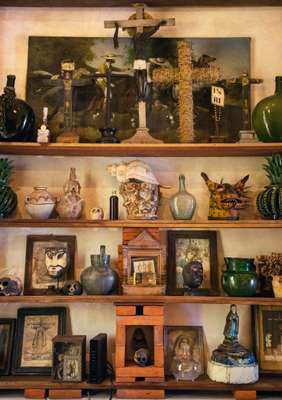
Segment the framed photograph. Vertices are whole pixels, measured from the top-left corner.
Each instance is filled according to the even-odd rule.
[[[164,331],[165,357],[165,375],[168,376],[174,375],[172,370],[177,369],[176,364],[177,359],[181,358],[185,352],[185,357],[189,354],[188,358],[198,366],[200,375],[204,374],[205,370],[205,365],[203,332],[203,328],[200,326],[165,326]]]
[[[59,283],[59,287],[63,287],[65,281],[74,279],[74,263],[76,239],[75,236],[41,235],[27,235],[26,250],[26,263],[25,274],[24,295],[41,295],[46,294],[48,287],[55,286]],[[58,282],[55,275],[61,271],[62,272],[62,276]]]
[[[282,373],[282,306],[255,306],[256,338],[256,350],[259,367],[261,373]]]
[[[50,375],[51,371],[53,358],[52,341],[55,336],[64,335],[66,330],[66,308],[62,307],[54,307],[50,308],[22,308],[18,310],[15,349],[13,360],[13,375]]]
[[[194,290],[193,288],[193,294],[214,295],[218,293],[218,277],[217,254],[217,233],[214,231],[168,231],[168,256],[167,263],[168,285],[168,294],[173,295],[178,295],[185,294],[187,288],[184,281],[183,272],[188,263],[194,262],[202,264],[202,283]],[[195,279],[200,279],[196,275]]]
[[[52,379],[59,382],[80,382],[84,380],[85,372],[86,339],[86,336],[81,336],[78,335],[74,336],[56,336],[53,340],[53,356]]]
[[[14,338],[16,319],[0,319],[0,376],[5,375],[9,375],[10,371],[12,356],[12,350]]]

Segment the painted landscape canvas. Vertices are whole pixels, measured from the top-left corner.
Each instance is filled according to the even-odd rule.
[[[62,60],[69,59],[74,60],[76,67],[73,91],[73,124],[81,142],[95,142],[100,136],[99,128],[105,127],[106,92],[106,77],[92,77],[98,73],[104,75],[107,55],[114,56],[113,75],[111,86],[111,125],[118,129],[118,137],[122,140],[133,135],[138,125],[138,109],[136,87],[132,69],[134,54],[131,38],[119,38],[119,49],[114,49],[112,38],[46,37],[30,37],[28,51],[27,92],[27,100],[33,108],[39,125],[42,117],[42,110],[45,105],[49,108],[49,125],[54,137],[63,131],[64,121],[64,91],[60,76],[60,65]],[[250,102],[249,85],[245,85],[246,77],[250,75],[250,38],[186,38],[192,45],[192,68],[203,68],[218,67],[220,77],[214,82],[193,81],[193,119],[196,141],[206,141],[215,134],[215,118],[219,119],[220,134],[231,142],[237,140],[239,130],[245,127]],[[151,84],[147,107],[148,126],[152,135],[168,143],[179,143],[179,127],[178,82],[170,82],[162,86]],[[178,68],[177,38],[151,38],[146,48],[150,71],[159,68]],[[223,86],[225,93],[225,106],[216,116],[211,102],[211,85]],[[50,84],[53,78],[57,79],[58,85]],[[122,78],[118,74],[128,75]]]

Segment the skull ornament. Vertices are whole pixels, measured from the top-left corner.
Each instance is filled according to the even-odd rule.
[[[0,278],[0,296],[18,296],[21,294],[22,290],[22,284],[20,279],[16,277],[12,277],[6,276],[7,277]]]
[[[62,293],[65,295],[73,296],[76,295],[81,295],[82,293],[82,286],[79,281],[73,280],[70,280],[66,281],[62,289]]]
[[[138,365],[142,367],[144,367],[148,365],[150,360],[149,351],[148,349],[144,348],[139,348],[134,354],[134,362]]]

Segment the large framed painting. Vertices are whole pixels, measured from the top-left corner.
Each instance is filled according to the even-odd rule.
[[[178,39],[191,43],[192,49],[192,80],[188,85],[192,84],[194,108],[192,116],[196,141],[207,141],[213,136],[219,133],[227,141],[237,141],[239,129],[250,129],[249,119],[250,97],[248,79],[250,75],[250,39],[245,37],[231,37],[227,38],[152,38],[146,45],[146,51],[149,64],[150,84],[148,93],[147,124],[153,136],[168,143],[182,141],[183,133],[180,128],[180,94],[178,82],[172,79],[165,82],[161,75],[164,70],[177,71],[179,54],[177,48]],[[81,142],[95,142],[100,136],[99,128],[105,127],[106,93],[106,77],[94,77],[95,73],[103,74],[106,70],[106,59],[110,53],[114,60],[111,87],[111,123],[118,131],[118,135],[121,140],[126,139],[134,134],[138,125],[138,112],[136,90],[132,67],[134,54],[131,38],[119,38],[119,49],[114,49],[112,38],[68,37],[39,37],[33,36],[29,38],[27,84],[27,100],[35,111],[38,126],[42,119],[42,110],[45,105],[49,107],[49,125],[54,138],[63,131],[64,112],[63,101],[63,86],[60,80],[60,65],[62,60],[67,59],[74,60],[76,67],[73,86],[73,117],[74,129],[79,135]],[[224,88],[225,95],[224,108],[216,109],[211,101],[211,88],[215,85]],[[211,69],[218,72],[211,76]]]
[[[199,286],[196,285],[191,294],[214,295],[218,293],[217,246],[217,235],[216,231],[183,231],[168,231],[168,254],[167,263],[168,285],[168,294],[173,295],[189,294],[189,288],[185,284],[185,271],[189,274],[194,281],[199,279]],[[196,270],[199,265],[200,269]]]
[[[5,375],[9,375],[12,357],[12,351],[14,338],[16,319],[4,319],[0,319],[0,376]]]
[[[15,349],[13,359],[13,375],[51,375],[53,354],[52,347],[52,339],[58,335],[64,335],[66,332],[66,308],[62,307],[54,307],[52,308],[22,308],[18,310],[17,319],[17,325],[15,345]]]
[[[64,284],[66,280],[74,279],[74,263],[76,240],[76,236],[58,235],[28,235],[26,245],[26,263],[25,274],[24,295],[42,295],[48,293],[48,288],[59,285],[60,289]],[[58,282],[56,277],[56,273],[62,270],[62,274]]]
[[[256,344],[256,350],[259,367],[261,373],[282,373],[282,306],[255,306]]]

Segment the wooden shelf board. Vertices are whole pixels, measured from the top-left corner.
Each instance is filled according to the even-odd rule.
[[[170,379],[162,383],[149,383],[145,382],[125,383],[114,384],[115,387],[120,388],[131,388],[140,389],[144,388],[174,390],[203,390],[214,391],[218,390],[223,391],[229,391],[238,390],[242,391],[246,390],[267,391],[282,391],[282,379],[278,376],[262,376],[257,383],[245,385],[235,385],[212,382],[207,376],[203,376],[192,382],[182,381],[178,382],[173,379]],[[38,389],[81,389],[104,390],[109,390],[111,386],[110,380],[106,380],[100,384],[89,384],[88,382],[74,383],[62,383],[52,382],[51,377],[25,376],[9,376],[7,377],[1,377],[0,384],[0,389],[25,389],[29,388]]]
[[[199,221],[175,220],[116,220],[112,221],[110,220],[96,221],[80,219],[74,220],[52,219],[40,220],[42,219],[32,219],[9,218],[0,220],[0,228],[51,228],[55,227],[62,228],[138,228],[155,228],[166,229],[170,228],[205,229],[211,229],[230,228],[234,229],[251,228],[282,228],[282,220],[265,220],[261,219],[253,220],[225,221],[218,221],[214,220],[198,222]]]
[[[0,6],[11,7],[130,7],[133,1],[129,0],[55,0],[0,0]],[[219,6],[230,7],[241,6],[239,7],[250,6],[281,6],[281,0],[146,0],[146,4],[153,7],[182,6],[201,6],[217,7]]]
[[[208,143],[186,144],[94,144],[64,144],[54,143],[43,145],[35,143],[0,142],[0,154],[26,155],[69,156],[124,157],[187,157],[206,157],[235,156],[264,156],[273,154],[273,153],[282,151],[282,143],[255,143],[251,144],[245,143]]]
[[[92,295],[70,296],[52,296],[54,295],[30,296],[24,295],[22,296],[0,296],[0,304],[16,303],[31,304],[43,304],[66,303],[124,303],[128,304],[135,303],[164,304],[213,304],[229,304],[254,305],[282,305],[282,299],[276,298],[252,297],[240,297],[218,296],[138,296],[116,295],[102,295],[98,296]]]

